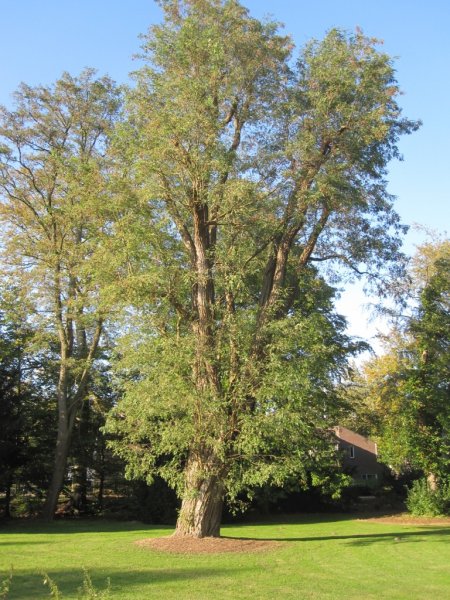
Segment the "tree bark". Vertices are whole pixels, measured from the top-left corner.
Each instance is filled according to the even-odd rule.
[[[224,493],[223,473],[221,463],[210,449],[199,446],[203,435],[203,423],[205,395],[219,398],[221,394],[221,386],[215,357],[217,353],[214,336],[215,287],[213,275],[215,239],[211,239],[209,225],[208,204],[201,202],[199,191],[193,188],[192,201],[193,231],[192,239],[195,257],[194,267],[196,274],[192,300],[196,318],[192,326],[197,343],[196,358],[193,368],[193,375],[198,393],[198,413],[200,417],[197,423],[197,431],[185,469],[185,491],[174,535],[199,538],[208,537],[219,537]]]
[[[180,510],[174,536],[199,538],[208,537],[219,537],[223,505],[224,487],[222,479],[210,458],[205,461],[198,458],[192,458],[188,463],[185,474],[186,480],[186,489]]]
[[[105,486],[105,476],[104,469],[102,468],[99,474],[99,485],[97,495],[97,507],[100,512],[103,510],[104,488]]]
[[[67,460],[70,444],[70,431],[66,424],[62,424],[60,415],[58,430],[55,458],[51,481],[42,513],[43,520],[52,520],[56,511],[60,493],[63,486],[66,469]]]
[[[45,520],[52,520],[56,511],[59,495],[63,485],[69,449],[72,426],[68,404],[69,372],[67,362],[71,356],[72,348],[72,326],[64,330],[61,296],[60,275],[60,265],[58,265],[55,280],[55,312],[57,316],[57,321],[60,344],[60,361],[59,376],[57,388],[58,426],[54,465],[51,479],[41,517]]]
[[[437,477],[435,473],[428,473],[427,478],[427,484],[430,491],[435,492],[438,490],[438,481]]]
[[[74,466],[73,474],[72,497],[72,501],[75,509],[81,513],[85,513],[87,509],[87,495],[88,477],[89,453],[89,444],[88,444],[91,413],[90,405],[88,400],[84,400],[80,411],[79,418],[76,447],[76,452],[78,459]]]
[[[65,328],[63,318],[59,274],[58,270],[56,280],[55,302],[60,344],[60,369],[57,390],[58,418],[58,428],[54,467],[50,484],[41,517],[45,520],[53,519],[57,506],[59,495],[63,485],[69,451],[75,418],[86,393],[90,368],[96,352],[102,331],[103,320],[99,319],[97,323],[87,355],[84,360],[84,367],[79,379],[74,385],[74,391],[70,395],[69,390],[70,371],[68,365],[68,360],[73,358],[73,321]]]

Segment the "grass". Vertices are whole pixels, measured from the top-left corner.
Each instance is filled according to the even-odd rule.
[[[431,598],[438,600],[450,597],[450,528],[441,526],[423,527],[358,521],[345,515],[293,517],[276,523],[248,524],[223,527],[222,536],[280,540],[286,542],[282,547],[266,553],[182,556],[166,554],[137,547],[132,543],[136,540],[170,534],[170,529],[135,522],[127,523],[92,521],[60,521],[45,525],[37,522],[12,523],[0,529],[0,581],[6,579],[12,564],[14,575],[8,599],[33,600],[49,597],[49,589],[43,585],[40,573],[44,571],[56,582],[65,599],[75,599],[83,578],[83,567],[87,568],[96,589],[105,589],[107,577],[111,578],[111,597],[115,600],[137,600],[278,599],[405,599],[409,600]]]

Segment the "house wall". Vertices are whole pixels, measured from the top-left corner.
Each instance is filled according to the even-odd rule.
[[[338,447],[342,454],[342,462],[344,470],[353,476],[355,485],[365,485],[371,487],[375,487],[380,485],[384,467],[377,461],[377,447],[375,443],[367,438],[343,427],[336,427],[335,432],[338,442]]]

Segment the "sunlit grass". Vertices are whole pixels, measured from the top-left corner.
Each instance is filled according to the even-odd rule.
[[[178,556],[141,548],[133,544],[134,540],[170,534],[170,529],[136,523],[117,523],[97,521],[56,522],[51,524],[29,523],[13,523],[0,530],[0,581],[6,578],[12,565],[14,574],[8,599],[32,600],[49,597],[49,589],[43,585],[41,573],[46,571],[57,584],[65,599],[75,599],[83,578],[83,567],[88,570],[97,589],[105,589],[107,577],[111,579],[111,597],[118,600],[177,599],[277,599],[294,598],[399,599],[450,598],[450,527],[418,527],[362,521],[333,515],[300,517],[274,523],[236,525],[223,528],[222,534],[227,536],[277,540],[285,541],[284,545],[267,553]]]

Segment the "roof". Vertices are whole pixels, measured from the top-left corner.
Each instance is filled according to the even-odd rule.
[[[336,437],[345,442],[352,445],[356,446],[376,455],[377,455],[377,444],[371,440],[353,431],[341,426],[335,426],[334,430]]]

